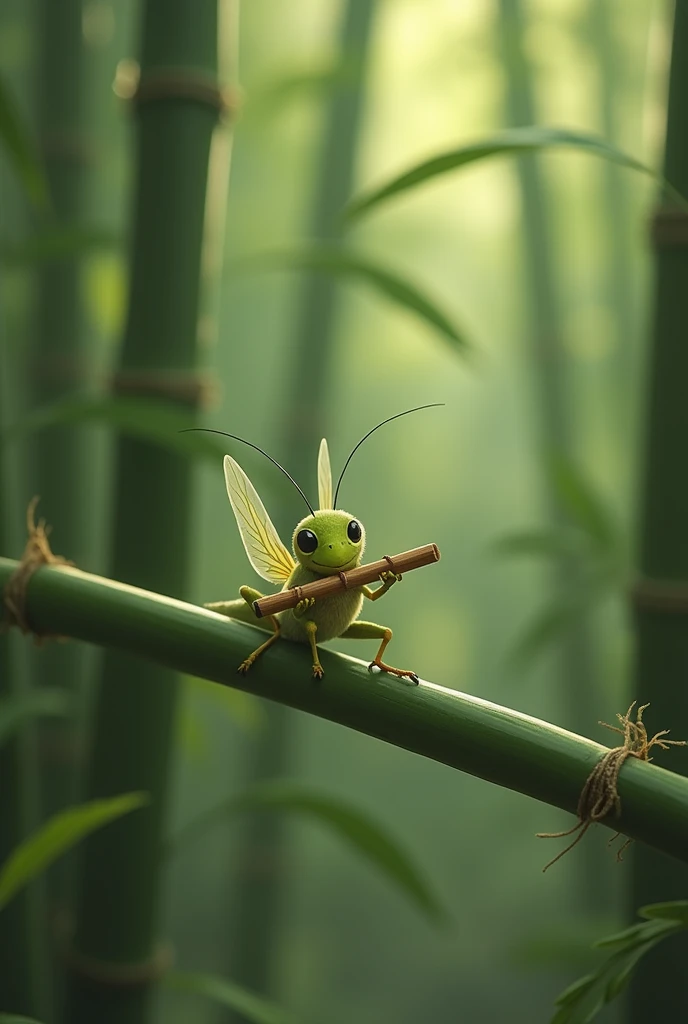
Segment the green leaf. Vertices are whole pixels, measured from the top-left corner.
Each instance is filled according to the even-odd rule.
[[[251,96],[247,105],[247,117],[257,114],[271,116],[281,112],[285,106],[298,99],[324,99],[337,89],[355,84],[359,75],[360,60],[352,58],[329,66],[291,71],[278,77]]]
[[[492,549],[497,555],[509,557],[518,556],[542,556],[552,558],[560,558],[564,556],[570,556],[579,552],[579,538],[569,529],[552,527],[550,528],[536,528],[520,530],[503,536],[494,542]]]
[[[30,266],[41,263],[83,256],[95,251],[110,250],[118,246],[119,241],[115,235],[103,228],[63,224],[54,224],[40,230],[19,242],[5,243],[0,247],[0,261],[6,266]]]
[[[557,454],[549,458],[548,472],[559,501],[575,523],[604,551],[608,553],[620,551],[621,545],[620,531],[604,501],[580,471],[569,459]]]
[[[507,129],[480,141],[441,154],[417,165],[378,188],[352,200],[345,212],[347,219],[352,221],[392,197],[438,176],[484,159],[499,156],[516,156],[553,148],[571,148],[594,155],[650,176],[656,180],[662,181],[666,192],[682,207],[686,208],[686,202],[680,194],[653,170],[634,158],[610,145],[602,138],[586,133],[568,129],[534,126]]]
[[[233,1011],[242,1015],[245,1020],[257,1024],[295,1024],[295,1019],[270,1002],[231,981],[213,975],[198,973],[174,972],[165,977],[165,983],[176,990],[206,997]]]
[[[202,432],[180,433],[195,424],[192,416],[175,411],[163,402],[145,398],[107,398],[72,397],[40,408],[4,431],[3,440],[9,441],[37,431],[62,425],[99,424],[111,427],[127,435],[154,442],[183,456],[217,460],[226,452],[226,446],[216,436]]]
[[[585,606],[585,594],[571,595],[565,598],[555,598],[536,615],[516,642],[509,658],[517,668],[523,668],[549,645],[557,640],[568,632]]]
[[[43,207],[47,205],[48,190],[43,170],[30,134],[23,122],[15,102],[5,81],[0,76],[0,136],[4,150],[29,197],[35,205]]]
[[[41,1024],[34,1019],[16,1015],[0,1013],[0,1024]]]
[[[64,810],[54,816],[35,833],[18,845],[0,868],[0,910],[4,907],[23,886],[44,870],[65,852],[93,831],[145,804],[148,800],[147,794],[135,792],[107,799],[97,800]]]
[[[66,716],[69,712],[69,700],[68,695],[64,690],[56,688],[39,688],[0,699],[0,746],[29,718],[36,716]]]
[[[269,251],[240,259],[233,264],[233,269],[240,271],[297,270],[308,270],[332,275],[346,279],[358,279],[371,287],[381,295],[422,319],[449,341],[454,349],[463,353],[469,351],[469,342],[439,307],[413,284],[393,271],[349,250],[337,246],[314,244],[294,249]]]
[[[602,963],[597,970],[580,979],[561,993],[556,1002],[558,1008],[550,1024],[588,1024],[604,1006],[612,1001],[627,987],[638,962],[645,953],[665,938],[682,930],[685,925],[679,920],[670,920],[641,922],[596,943],[596,947],[615,948],[615,952]]]
[[[647,905],[639,909],[639,913],[642,917],[650,919],[658,919],[681,922],[688,929],[688,901],[674,901]]]
[[[225,801],[191,821],[172,841],[172,847],[201,832],[214,823],[247,811],[276,810],[299,814],[312,818],[330,828],[341,838],[345,840],[374,865],[425,913],[437,922],[444,920],[446,916],[417,868],[396,842],[369,816],[337,798],[322,794],[296,783],[275,783],[257,787]]]

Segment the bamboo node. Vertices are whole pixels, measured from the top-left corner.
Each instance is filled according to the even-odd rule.
[[[82,953],[72,946],[66,945],[62,950],[64,963],[71,973],[99,986],[120,990],[149,986],[160,980],[169,971],[174,961],[174,950],[170,943],[159,947],[147,961],[132,963],[120,963],[113,961],[100,960]]]
[[[688,213],[681,209],[668,206],[657,211],[652,219],[651,228],[652,241],[656,247],[688,247]]]
[[[683,614],[688,615],[688,585],[684,582],[653,579],[642,577],[636,581],[631,590],[630,595],[631,600],[636,609],[674,614]]]
[[[48,540],[50,529],[42,519],[35,523],[35,512],[39,499],[38,495],[29,502],[27,509],[27,525],[28,539],[19,565],[6,584],[3,593],[3,602],[6,614],[2,625],[3,631],[16,625],[23,634],[33,633],[37,644],[53,634],[37,634],[29,624],[26,608],[26,598],[29,581],[36,570],[45,565],[75,566],[73,562],[53,553]]]
[[[219,384],[212,375],[198,371],[146,370],[119,370],[111,375],[108,388],[115,394],[124,397],[143,397],[160,398],[188,405],[195,409],[208,409],[216,405],[219,397]]]
[[[578,820],[572,828],[560,832],[535,834],[540,838],[559,838],[575,835],[574,840],[543,867],[544,872],[574,848],[593,824],[604,819],[612,812],[616,817],[620,813],[621,803],[618,791],[618,777],[624,762],[630,757],[645,761],[651,761],[650,752],[654,746],[666,750],[671,746],[686,746],[686,741],[666,740],[669,730],[662,730],[649,738],[642,716],[649,704],[642,705],[637,709],[635,721],[630,718],[636,703],[634,700],[625,715],[616,714],[621,728],[602,722],[598,723],[623,736],[623,744],[607,751],[589,775],[580,794],[576,813]],[[616,858],[619,863],[623,858],[623,854],[633,840],[629,837],[617,851]],[[611,845],[622,833],[616,832],[607,843]]]
[[[178,67],[163,67],[142,73],[130,98],[136,105],[163,100],[176,100],[197,102],[215,109],[223,120],[233,120],[240,106],[240,98],[237,90],[226,86],[222,87],[213,75],[191,69]]]

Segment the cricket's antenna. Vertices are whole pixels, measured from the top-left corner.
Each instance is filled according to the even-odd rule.
[[[313,516],[315,516],[315,511],[303,491],[286,469],[260,447],[245,439],[236,435],[223,431],[210,428],[187,428],[179,432],[187,432],[198,431],[209,432],[228,437],[241,442],[257,451],[261,453],[287,477],[297,490],[303,499]]]
[[[364,435],[351,452],[346,461],[336,486],[333,504],[336,509],[338,492],[343,478],[347,468],[354,454],[367,438],[378,429],[384,425],[396,419],[421,410],[431,408],[443,406],[446,403],[432,403],[430,404],[413,408],[394,415],[386,419],[379,423]]]

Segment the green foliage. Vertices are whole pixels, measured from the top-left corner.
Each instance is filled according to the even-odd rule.
[[[55,688],[39,688],[0,699],[0,746],[13,736],[16,731],[26,720],[36,716],[62,717],[69,714],[69,697],[65,691]]]
[[[11,1014],[6,1014],[0,1013],[0,1024],[39,1024],[41,1023],[32,1018],[28,1018],[23,1016],[18,1016]]]
[[[5,153],[9,159],[27,194],[35,205],[43,207],[47,205],[48,190],[45,175],[29,132],[25,126],[6,82],[0,76],[0,138]]]
[[[303,247],[259,253],[236,261],[233,265],[234,270],[305,270],[328,274],[343,279],[359,280],[371,287],[379,294],[421,318],[451,343],[453,350],[463,355],[470,347],[466,339],[441,309],[416,286],[395,272],[357,253],[339,246],[315,243]]]
[[[630,169],[649,175],[659,181],[663,180],[657,173],[636,159],[608,144],[604,139],[587,133],[566,129],[529,126],[504,130],[481,141],[454,149],[419,164],[383,185],[351,201],[346,210],[347,219],[351,221],[372,210],[390,198],[436,177],[472,164],[478,161],[497,156],[515,156],[561,147],[570,148],[597,156]],[[665,189],[680,206],[685,207],[685,201],[668,183],[664,182]]]
[[[0,910],[12,899],[19,890],[49,866],[66,851],[95,830],[148,802],[145,793],[131,793],[107,799],[97,800],[67,809],[55,815],[34,834],[19,845],[0,868]]]
[[[385,875],[393,884],[423,912],[436,922],[444,921],[445,915],[429,886],[410,858],[399,845],[376,821],[346,802],[295,783],[278,782],[260,785],[238,796],[230,798],[191,821],[172,841],[173,850],[181,843],[197,835],[215,823],[235,816],[239,813],[264,810],[283,811],[308,817],[330,828]]]
[[[565,568],[565,589],[556,594],[535,616],[516,643],[513,654],[515,663],[524,665],[572,627],[574,623],[592,607],[622,588],[627,572],[624,540],[620,529],[602,497],[579,469],[570,460],[558,455],[548,459],[547,474],[565,521],[559,526],[517,530],[498,539],[493,546],[494,553],[506,557],[542,557]]]
[[[225,445],[210,434],[199,432],[183,432],[194,425],[194,418],[172,408],[163,402],[147,398],[93,398],[76,396],[37,409],[3,432],[2,439],[8,441],[23,437],[31,433],[67,424],[97,424],[110,427],[127,436],[154,442],[175,453],[190,458],[202,458],[216,460],[225,454]]]
[[[611,956],[595,971],[581,978],[563,992],[556,1001],[559,1008],[552,1019],[551,1024],[588,1024],[604,1006],[614,1000],[629,984],[635,967],[644,954],[666,938],[688,928],[688,900],[678,902],[654,904],[641,908],[639,915],[649,920],[631,926],[623,931],[596,942],[594,947],[611,951]]]
[[[199,973],[174,972],[166,977],[166,984],[176,990],[209,998],[224,1007],[242,1015],[244,1019],[252,1024],[296,1024],[293,1017],[263,998],[229,980],[212,975]]]

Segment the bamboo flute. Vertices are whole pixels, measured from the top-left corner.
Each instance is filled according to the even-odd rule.
[[[254,602],[253,607],[256,616],[260,618],[294,607],[304,598],[313,598],[320,599],[345,590],[373,582],[385,571],[392,571],[399,574],[436,562],[441,558],[437,545],[430,543],[393,556],[385,556],[380,560],[360,566],[346,572],[340,572],[301,586],[292,587],[275,594],[264,597]]]

